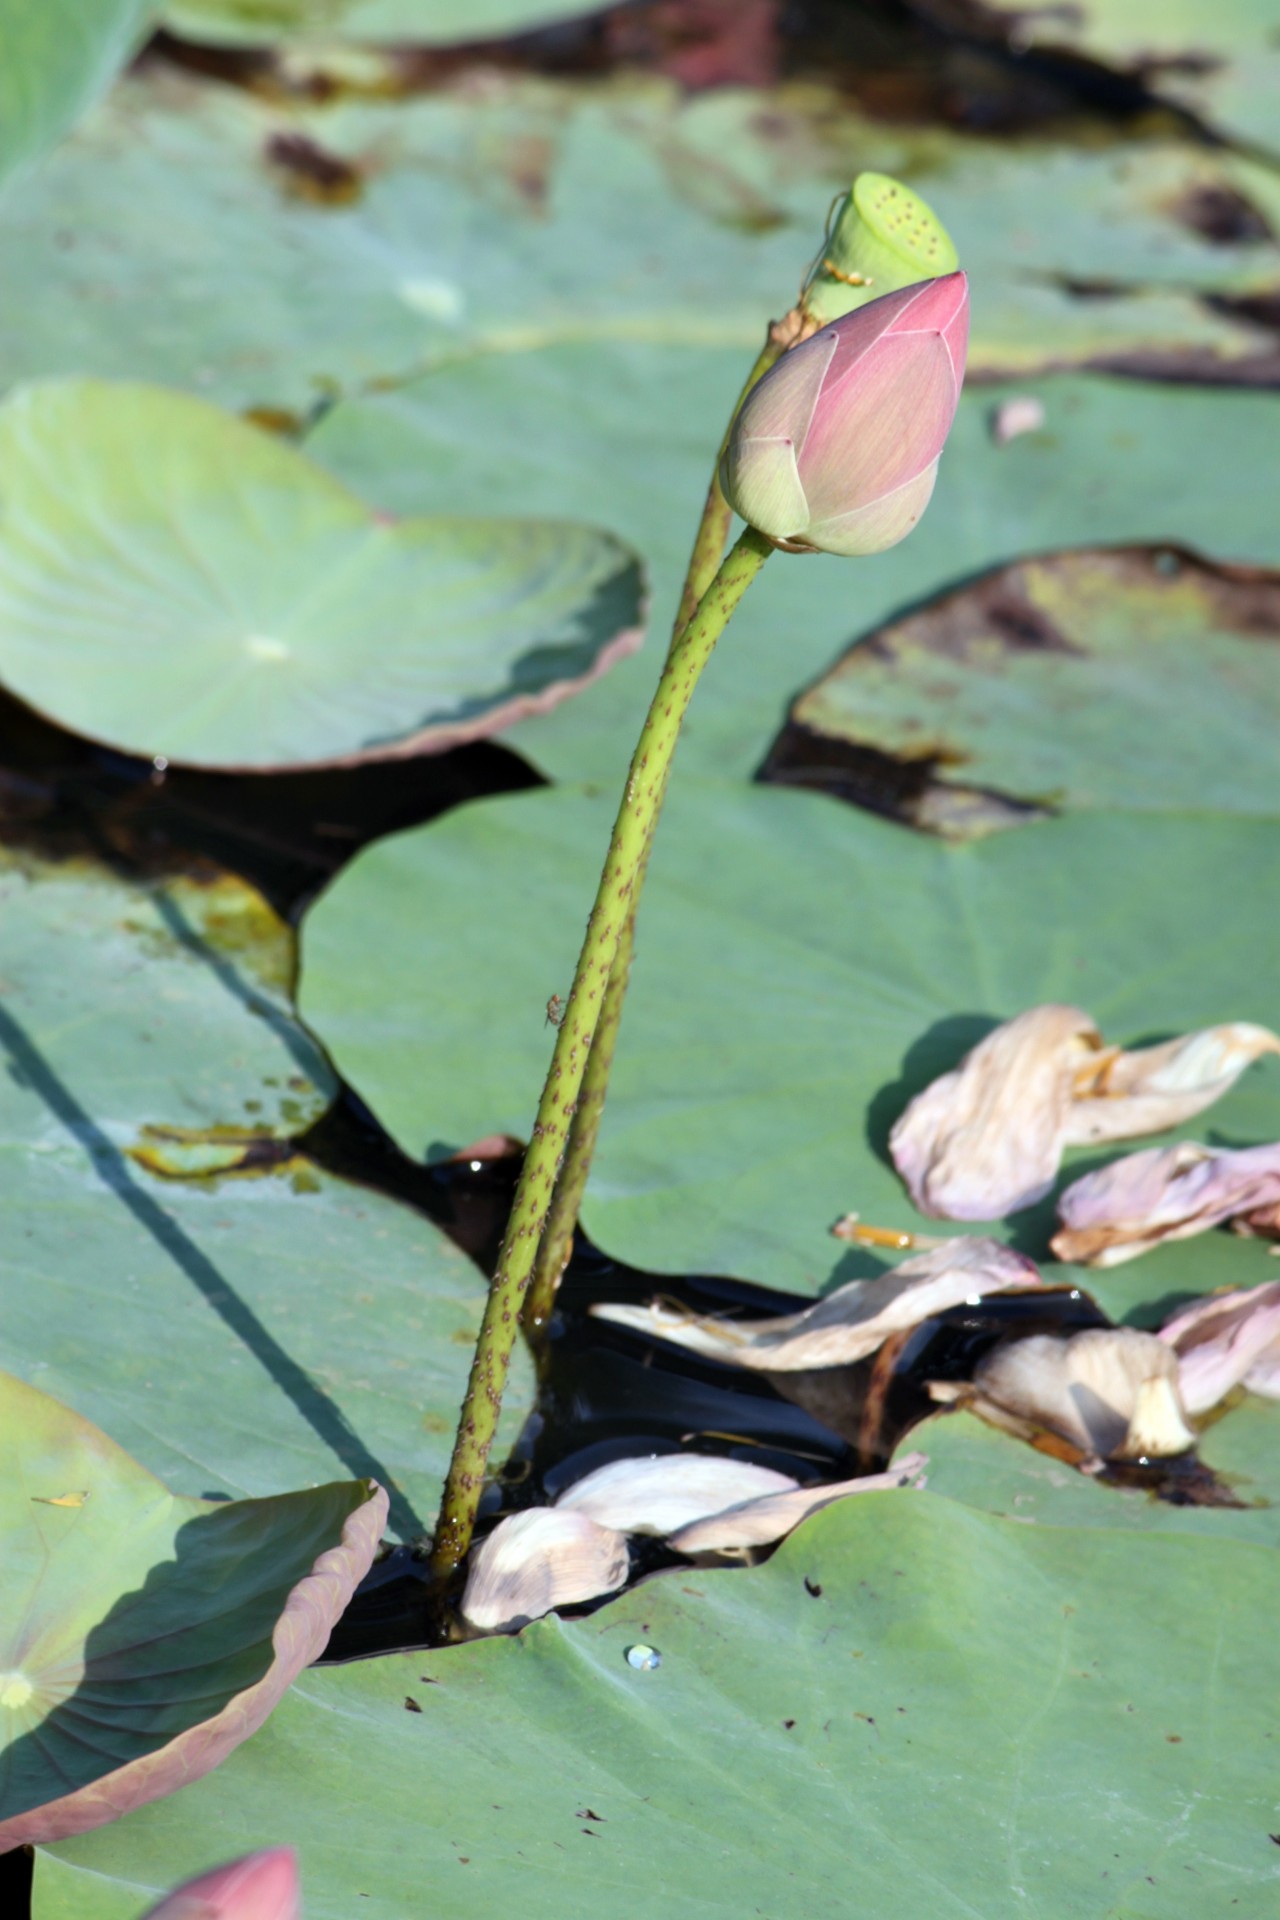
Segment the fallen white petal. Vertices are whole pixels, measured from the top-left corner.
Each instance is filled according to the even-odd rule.
[[[1043,1284],[1032,1261],[986,1237],[956,1237],[941,1242],[877,1279],[851,1282],[800,1313],[762,1320],[736,1321],[689,1314],[660,1303],[645,1307],[603,1302],[590,1309],[594,1315],[732,1365],[761,1372],[787,1372],[846,1365],[870,1355],[892,1334],[907,1330],[933,1315],[988,1293]]]
[[[1267,1053],[1280,1053],[1280,1037],[1260,1026],[1238,1022],[1201,1030],[1153,1047],[1111,1054],[1088,1089],[1080,1089],[1067,1117],[1065,1145],[1081,1145],[1126,1139],[1170,1129],[1197,1115],[1228,1092],[1248,1066]]]
[[[799,1484],[787,1475],[759,1465],[721,1457],[692,1454],[674,1454],[617,1460],[594,1471],[561,1492],[555,1503],[557,1511],[573,1510],[619,1532],[665,1535],[688,1524],[742,1502],[795,1489]]]
[[[1158,1336],[1127,1327],[1087,1330],[1071,1336],[1037,1335],[998,1346],[974,1369],[972,1405],[997,1423],[1042,1428],[1057,1433],[1086,1455],[1108,1458],[1133,1457],[1136,1445],[1146,1457],[1165,1457],[1186,1451],[1195,1442],[1177,1395],[1177,1357]]]
[[[460,1612],[477,1629],[493,1632],[518,1629],[559,1606],[583,1601],[618,1590],[628,1580],[629,1558],[625,1537],[579,1513],[535,1507],[504,1518],[473,1553]]]
[[[1165,1241],[1192,1237],[1235,1219],[1247,1225],[1280,1202],[1280,1143],[1247,1149],[1215,1151],[1193,1142],[1182,1142],[1170,1148],[1142,1150],[1082,1178],[1066,1189],[1057,1203],[1061,1227],[1051,1243],[1058,1258],[1103,1267],[1125,1263]]]
[[[687,1525],[670,1536],[669,1545],[686,1554],[715,1551],[728,1551],[770,1544],[794,1530],[803,1520],[833,1502],[852,1495],[919,1485],[928,1457],[915,1452],[906,1456],[891,1470],[846,1481],[763,1496]]]

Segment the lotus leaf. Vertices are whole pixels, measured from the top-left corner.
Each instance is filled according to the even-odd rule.
[[[853,648],[794,703],[789,719],[800,735],[784,735],[769,756],[775,778],[794,759],[800,775],[827,750],[834,769],[842,747],[893,755],[921,782],[907,803],[913,823],[960,834],[991,816],[981,805],[988,790],[1028,806],[1275,814],[1277,795],[1268,771],[1280,716],[1280,575],[1210,566],[1184,551],[1146,549],[1073,551],[1015,563],[945,595]]]
[[[24,857],[0,874],[6,934],[5,993],[0,998],[0,1124],[6,1257],[0,1363],[72,1403],[184,1493],[270,1492],[285,1483],[370,1474],[391,1488],[393,1530],[408,1538],[431,1523],[483,1297],[474,1268],[420,1214],[321,1171],[278,1137],[303,1128],[323,1107],[333,1083],[316,1049],[286,1010],[291,938],[252,889],[212,869],[200,879],[131,881],[84,860],[51,865]],[[218,1179],[173,1179],[204,1151],[216,1165],[256,1164],[245,1148],[256,1140],[258,1173]],[[531,1376],[522,1357],[509,1403],[508,1443],[528,1403]]]
[[[400,1920],[430,1898],[443,1912],[494,1913],[517,1902],[531,1920],[594,1912],[614,1888],[630,1919],[847,1910],[855,1880],[857,1912],[873,1920],[920,1912],[1003,1920],[1032,1911],[1101,1920],[1128,1913],[1201,1920],[1208,1885],[1227,1910],[1263,1914],[1272,1887],[1277,1669],[1274,1549],[1232,1538],[1018,1525],[932,1494],[902,1491],[842,1502],[807,1521],[764,1568],[660,1578],[571,1626],[549,1619],[513,1638],[310,1674],[296,1686],[260,1736],[172,1809],[162,1804],[38,1858],[35,1920],[129,1920],[157,1890],[216,1855],[266,1844],[285,1829],[299,1845],[310,1920]],[[656,1672],[631,1669],[625,1651],[641,1642],[662,1655]]]
[[[367,1482],[340,1483],[282,1496],[220,1505],[176,1497],[102,1433],[63,1405],[8,1375],[0,1375],[0,1427],[6,1470],[0,1494],[0,1710],[0,1850],[88,1831],[204,1775],[258,1728],[301,1669],[322,1652],[334,1623],[373,1559],[386,1515],[386,1493]]]
[[[127,750],[172,761],[245,770],[385,757],[454,746],[552,705],[640,642],[643,592],[637,559],[613,537],[564,523],[434,517],[390,524],[290,447],[192,397],[146,386],[63,380],[19,390],[0,411],[0,485],[8,506],[0,541],[0,672],[10,689],[63,724]]]
[[[642,912],[637,963],[585,1223],[610,1254],[655,1270],[724,1271],[811,1291],[831,1272],[829,1224],[851,1208],[875,1223],[909,1226],[917,1220],[883,1155],[885,1135],[911,1095],[948,1068],[995,1022],[1043,1001],[1079,1000],[1119,1045],[1193,1029],[1228,1016],[1276,1027],[1279,990],[1255,959],[1272,938],[1278,840],[1272,820],[1109,813],[1071,815],[953,848],[815,795],[682,781],[678,767]],[[365,850],[319,901],[304,922],[301,1008],[337,1063],[409,1154],[529,1123],[551,1047],[543,1011],[549,993],[565,990],[608,833],[615,795],[563,788],[481,803]],[[1280,1061],[1255,1067],[1214,1111],[1214,1129],[1231,1138],[1280,1138]]]
[[[682,761],[710,771],[746,773],[758,766],[796,689],[825,670],[842,646],[999,563],[1063,546],[1135,541],[1189,545],[1224,559],[1280,564],[1280,538],[1266,489],[1255,484],[1280,434],[1280,395],[1254,395],[1081,376],[1061,376],[1025,385],[969,390],[962,400],[927,517],[908,543],[850,568],[823,556],[775,559],[748,596],[698,695],[681,748]],[[312,435],[311,451],[356,489],[403,511],[441,511],[465,474],[497,513],[549,492],[558,511],[626,528],[647,558],[655,584],[653,633],[668,631],[687,557],[689,526],[707,482],[709,455],[743,375],[742,354],[631,343],[585,343],[478,359],[386,394],[337,406]],[[555,779],[618,778],[657,671],[643,654],[586,692],[582,704],[513,731],[512,742]],[[991,419],[1010,394],[1036,396],[1045,407],[1044,427],[1001,448],[992,441]],[[518,416],[525,430],[518,448],[485,434],[485,421]]]
[[[0,0],[0,178],[43,155],[107,86],[142,37],[155,0]]]

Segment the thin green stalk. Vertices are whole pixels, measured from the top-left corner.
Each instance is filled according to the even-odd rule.
[[[561,1171],[549,1206],[524,1309],[524,1323],[531,1332],[546,1326],[568,1258],[599,1133],[634,953],[635,911],[634,902],[621,934],[584,1073],[582,1089],[569,1132]],[[732,516],[719,484],[718,467],[733,421],[748,393],[784,350],[771,332],[738,397],[724,434],[688,565],[670,645],[674,649],[722,561]]]
[[[773,548],[764,537],[747,528],[723,562],[697,610],[669,654],[636,747],[597,894],[565,1010],[481,1326],[444,1493],[432,1564],[437,1578],[448,1578],[467,1552],[527,1289],[621,933],[633,906],[649,840],[665,791],[667,772],[694,687],[733,611]]]

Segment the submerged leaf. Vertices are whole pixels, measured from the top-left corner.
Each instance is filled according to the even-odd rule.
[[[1101,1268],[1122,1264],[1168,1240],[1187,1239],[1229,1222],[1237,1232],[1280,1239],[1280,1143],[1239,1150],[1215,1150],[1193,1142],[1182,1142],[1172,1147],[1137,1152],[1076,1181],[1061,1194],[1057,1210],[1062,1225],[1051,1244],[1059,1259]]]
[[[473,1553],[460,1612],[478,1630],[494,1633],[519,1629],[562,1605],[585,1601],[620,1589],[629,1575],[629,1558],[625,1536],[581,1513],[550,1508],[532,1508],[505,1517]]]
[[[1041,1285],[1039,1272],[1030,1260],[990,1239],[974,1237],[946,1239],[877,1279],[851,1282],[799,1313],[760,1320],[730,1320],[696,1315],[660,1302],[647,1307],[601,1302],[590,1310],[600,1318],[664,1340],[725,1363],[763,1372],[786,1372],[847,1365],[874,1352],[885,1339],[955,1305],[998,1291]]]
[[[1105,1045],[1091,1017],[1078,1007],[1046,1003],[1000,1025],[964,1057],[959,1067],[938,1079],[912,1101],[893,1128],[889,1144],[894,1161],[920,1211],[937,1218],[991,1220],[1032,1205],[1050,1190],[1066,1146],[1118,1140],[1179,1125],[1224,1095],[1248,1065],[1265,1053],[1280,1053],[1280,1038],[1264,1028],[1242,1022],[1206,1029],[1160,1045],[1130,1052]]]
[[[1066,1338],[1041,1334],[996,1347],[975,1369],[971,1388],[933,1382],[930,1389],[936,1399],[962,1401],[989,1420],[1028,1439],[1045,1430],[1063,1437],[1088,1461],[1172,1456],[1188,1450],[1195,1442],[1179,1398],[1177,1358],[1158,1336],[1128,1327],[1090,1329]]]

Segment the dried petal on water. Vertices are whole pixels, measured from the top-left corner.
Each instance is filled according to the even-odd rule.
[[[664,1535],[725,1509],[769,1495],[783,1494],[798,1488],[796,1479],[758,1464],[699,1454],[671,1454],[618,1460],[600,1468],[568,1487],[556,1500],[556,1511],[576,1511],[618,1532]]]
[[[1280,1398],[1280,1282],[1270,1282],[1248,1289],[1207,1296],[1185,1306],[1160,1329],[1160,1338],[1171,1346],[1178,1358],[1180,1391],[1185,1405],[1193,1415],[1210,1409],[1238,1384],[1269,1398]]]
[[[1034,1203],[1049,1190],[1058,1171],[1075,1078],[1103,1045],[1090,1015],[1070,1005],[1050,1004],[1028,1010],[987,1035],[954,1070],[942,1076],[912,1100],[892,1130],[889,1150],[915,1205],[928,1216],[955,1219],[992,1219]]]
[[[1221,1025],[1131,1053],[1105,1045],[1090,1016],[1080,1008],[1054,1003],[1033,1008],[996,1028],[951,1072],[942,1076],[910,1103],[890,1134],[891,1154],[917,1208],[932,1217],[981,1220],[997,1218],[1035,1203],[1052,1188],[1065,1147],[1129,1138],[1179,1125],[1225,1094],[1247,1067],[1264,1053],[1280,1052],[1280,1039],[1269,1030],[1243,1022]]]
[[[514,1631],[560,1606],[584,1601],[619,1590],[627,1580],[630,1564],[624,1535],[597,1523],[584,1514],[550,1508],[533,1508],[505,1517],[473,1553],[460,1612],[474,1628],[487,1632]]]
[[[760,1320],[730,1320],[694,1315],[658,1302],[646,1307],[602,1302],[590,1310],[599,1317],[732,1365],[763,1372],[788,1372],[847,1365],[872,1353],[889,1337],[949,1308],[993,1292],[1041,1285],[1041,1277],[1032,1261],[986,1237],[956,1237],[942,1241],[877,1279],[852,1282],[799,1313]]]
[[[1104,1268],[1124,1263],[1166,1241],[1192,1237],[1229,1222],[1240,1232],[1280,1238],[1280,1143],[1239,1150],[1214,1150],[1191,1141],[1168,1148],[1142,1150],[1082,1178],[1066,1189],[1057,1203],[1061,1227],[1051,1243],[1058,1258]]]
[[[892,1470],[825,1485],[817,1485],[763,1496],[694,1522],[671,1534],[668,1544],[682,1553],[729,1552],[766,1545],[784,1537],[812,1514],[842,1498],[863,1493],[921,1486],[928,1457],[917,1452],[903,1457]]]
[[[1037,1335],[998,1346],[975,1369],[971,1391],[958,1392],[949,1384],[930,1387],[936,1399],[962,1399],[989,1420],[1029,1439],[1040,1429],[1060,1435],[1088,1459],[1166,1458],[1187,1451],[1196,1441],[1179,1396],[1177,1357],[1158,1336],[1127,1327],[1087,1329],[1072,1336]]]

